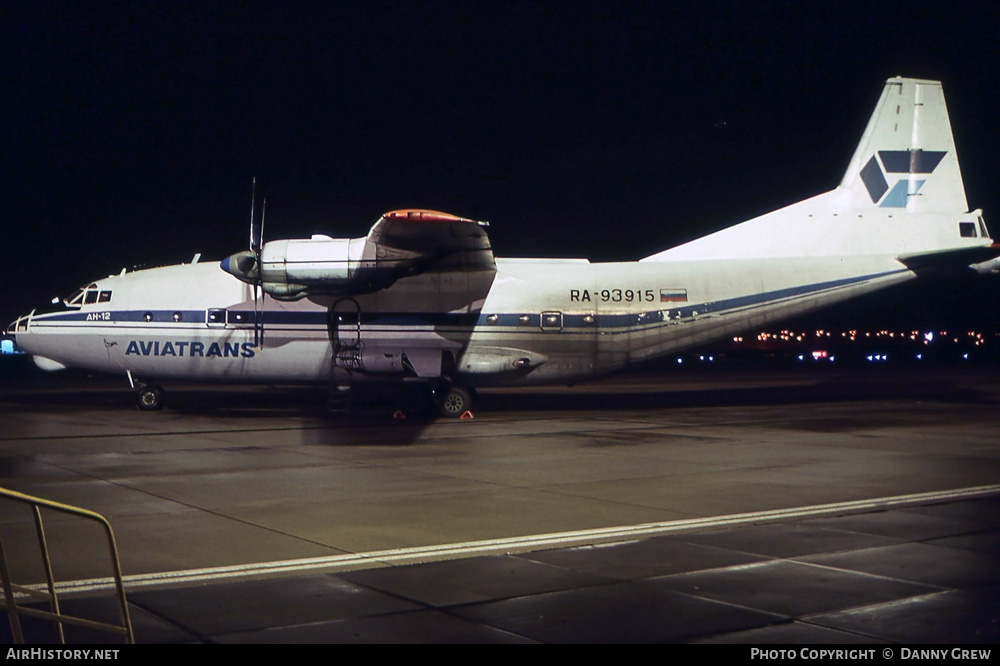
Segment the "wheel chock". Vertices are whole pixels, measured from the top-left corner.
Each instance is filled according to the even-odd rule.
[[[473,414],[470,410],[467,410],[461,414],[460,419],[461,420],[471,420],[475,418]]]
[[[407,417],[405,413],[401,410],[397,409],[393,415],[393,419],[396,420],[406,420]]]

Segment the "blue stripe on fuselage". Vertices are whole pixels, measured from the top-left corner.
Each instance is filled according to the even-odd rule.
[[[718,314],[858,284],[907,272],[905,268],[897,270],[792,287],[754,294],[675,307],[637,312],[584,314],[563,313],[562,329],[626,328],[660,323],[667,320],[685,319],[708,314]],[[541,323],[539,313],[515,313],[369,312],[361,311],[361,325],[408,328],[437,327],[539,328]],[[105,311],[111,319],[93,319],[94,312],[54,313],[38,317],[34,323],[41,324],[52,321],[65,322],[83,322],[98,325],[114,322],[156,323],[158,329],[185,326],[189,331],[192,324],[206,325],[206,310],[139,310]],[[266,326],[306,326],[327,328],[327,310],[303,311],[267,310],[262,312],[262,323]],[[216,330],[252,330],[255,316],[254,310],[228,310],[230,318],[228,328],[222,329],[222,325],[213,325]],[[235,317],[242,317],[242,323],[231,323]],[[151,322],[146,322],[146,315],[152,315]],[[496,319],[492,322],[487,318],[494,315]],[[174,317],[178,312],[181,316],[178,321]],[[585,320],[592,315],[593,321]],[[341,326],[354,325],[346,322]]]

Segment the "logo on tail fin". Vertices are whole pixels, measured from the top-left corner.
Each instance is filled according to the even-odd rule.
[[[906,208],[909,196],[918,194],[926,179],[919,180],[908,177],[899,178],[891,188],[885,174],[931,174],[946,154],[946,151],[928,151],[917,149],[915,150],[890,150],[878,151],[877,156],[873,155],[860,172],[861,176],[873,203],[881,207],[898,208]]]

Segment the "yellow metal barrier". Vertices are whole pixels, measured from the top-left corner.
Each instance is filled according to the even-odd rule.
[[[123,636],[126,643],[135,643],[124,589],[118,552],[111,526],[105,518],[95,512],[31,496],[14,491],[0,488],[0,500],[6,500],[29,506],[33,516],[46,578],[46,591],[40,591],[37,586],[17,585],[12,580],[1,532],[0,537],[0,578],[4,595],[0,605],[7,612],[14,643],[24,643],[21,616],[41,618],[55,623],[60,643],[65,643],[63,624],[70,624],[113,633]],[[56,583],[54,579],[41,511],[42,508],[95,521],[100,525],[106,535],[109,552],[112,561],[115,590],[121,613],[121,624],[110,624],[64,614],[60,612]],[[40,599],[48,602],[50,610],[46,611],[19,605],[18,595],[29,600]]]

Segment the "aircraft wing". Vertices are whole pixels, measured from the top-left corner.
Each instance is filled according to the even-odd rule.
[[[485,270],[495,269],[495,262],[489,239],[484,229],[487,223],[436,211],[416,209],[406,209],[385,213],[372,227],[367,237],[367,247],[374,248],[376,263],[399,263],[421,270]]]

